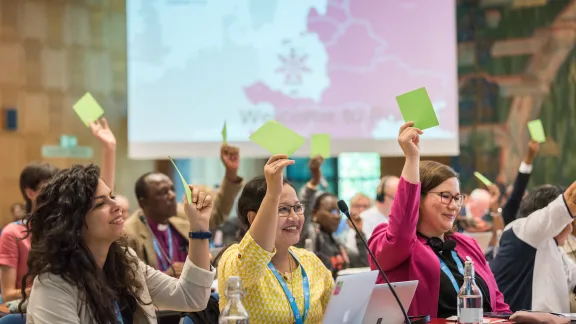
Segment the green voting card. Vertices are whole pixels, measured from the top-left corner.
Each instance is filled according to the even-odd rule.
[[[529,131],[532,139],[533,140],[539,143],[544,143],[546,142],[546,138],[544,130],[543,125],[540,119],[535,120],[531,121],[528,124]]]
[[[305,138],[295,132],[287,127],[276,121],[268,121],[249,137],[252,141],[268,151],[273,155],[280,154],[285,154],[289,156],[293,155],[305,142]]]
[[[178,174],[184,187],[187,199],[189,204],[192,204],[192,199],[191,195],[192,193],[187,183],[187,182],[182,175],[180,171],[171,157],[169,155],[169,158],[174,167]]]
[[[438,120],[431,101],[425,88],[423,87],[398,96],[397,95],[396,99],[405,122],[412,121],[414,122],[414,127],[418,128],[422,130],[433,127],[438,126],[439,124]]]
[[[488,186],[492,185],[492,182],[487,178],[485,176],[478,172],[474,172],[475,177],[479,179],[484,185]]]
[[[225,145],[227,142],[227,129],[226,122],[225,120],[223,127],[221,134],[222,134],[222,140]]]
[[[97,121],[104,113],[102,108],[95,99],[90,93],[87,93],[73,105],[73,108],[80,118],[85,124],[88,128],[91,122]]]
[[[313,134],[311,138],[311,150],[310,154],[312,158],[319,155],[326,159],[330,157],[330,134]]]

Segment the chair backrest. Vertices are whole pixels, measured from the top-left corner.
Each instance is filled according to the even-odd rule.
[[[26,316],[21,314],[7,314],[9,315],[2,316],[0,319],[0,324],[26,324]]]
[[[172,311],[168,311],[162,310],[164,311],[157,311],[156,316],[157,314],[157,323],[160,324],[179,324],[181,319],[182,315],[180,312]]]
[[[484,253],[487,251],[488,247],[493,235],[491,231],[487,232],[463,232],[462,234],[466,235],[475,239],[480,247]]]

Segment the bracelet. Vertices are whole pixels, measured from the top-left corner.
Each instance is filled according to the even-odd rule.
[[[189,232],[189,238],[192,239],[208,239],[212,238],[212,233],[208,232]]]

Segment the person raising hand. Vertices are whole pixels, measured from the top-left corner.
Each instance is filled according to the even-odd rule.
[[[536,311],[559,313],[568,313],[570,309],[569,293],[576,288],[576,264],[569,258],[561,247],[572,233],[572,224],[576,215],[576,181],[568,189],[564,190],[555,185],[544,185],[534,188],[521,202],[516,220],[506,226],[501,236],[499,251],[494,260],[490,261],[490,266],[495,276],[497,282],[512,310],[530,309]]]
[[[75,165],[56,174],[45,186],[37,198],[38,206],[26,224],[27,234],[31,236],[31,249],[28,260],[28,272],[21,281],[34,280],[30,294],[22,287],[23,299],[19,306],[21,312],[27,302],[27,323],[45,324],[50,323],[74,324],[81,323],[156,323],[156,309],[192,312],[205,309],[210,296],[210,288],[216,272],[211,266],[209,256],[208,228],[212,205],[211,197],[195,188],[189,188],[193,191],[191,202],[186,201],[186,213],[189,219],[188,252],[181,276],[176,279],[148,266],[138,258],[133,250],[128,247],[121,207],[116,201],[113,192],[101,178],[100,169],[93,164],[85,166]]]
[[[304,223],[305,206],[301,203],[294,188],[283,176],[284,168],[295,163],[285,155],[273,155],[264,166],[264,176],[259,176],[247,182],[238,200],[238,216],[241,228],[247,229],[239,234],[241,241],[222,252],[218,264],[218,291],[224,291],[228,277],[239,276],[247,292],[242,302],[250,316],[250,324],[269,323],[320,323],[332,292],[333,282],[331,273],[314,253],[293,246],[299,242]],[[220,296],[220,311],[227,305],[226,296]]]
[[[420,161],[420,138],[423,134],[422,130],[415,128],[413,122],[408,122],[401,126],[398,138],[398,142],[405,156],[405,163],[392,208],[389,223],[383,223],[376,227],[368,243],[391,282],[418,280],[419,283],[409,310],[409,315],[430,315],[431,317],[446,318],[457,314],[457,293],[463,282],[464,259],[469,256],[474,263],[476,274],[476,282],[482,291],[484,312],[511,312],[498,288],[481,249],[474,239],[453,231],[455,220],[464,202],[464,196],[460,192],[460,185],[457,173],[450,167],[434,161]],[[372,270],[378,269],[370,259]],[[384,279],[380,277],[377,283],[382,283]]]

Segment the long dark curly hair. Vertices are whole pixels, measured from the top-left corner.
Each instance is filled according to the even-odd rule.
[[[19,306],[20,310],[28,297],[25,288],[32,279],[43,273],[49,273],[61,276],[64,280],[78,288],[80,301],[89,308],[95,322],[103,324],[117,322],[114,302],[120,298],[134,300],[143,305],[148,305],[152,302],[144,302],[139,297],[139,293],[143,288],[143,284],[137,280],[138,259],[129,253],[126,237],[123,237],[111,244],[103,269],[98,267],[83,238],[86,227],[85,217],[92,207],[94,197],[98,186],[100,171],[96,165],[91,164],[86,166],[75,165],[68,169],[61,170],[42,190],[37,199],[37,209],[26,222],[27,235],[31,236],[31,248],[27,263],[29,272],[22,278],[22,301]]]

